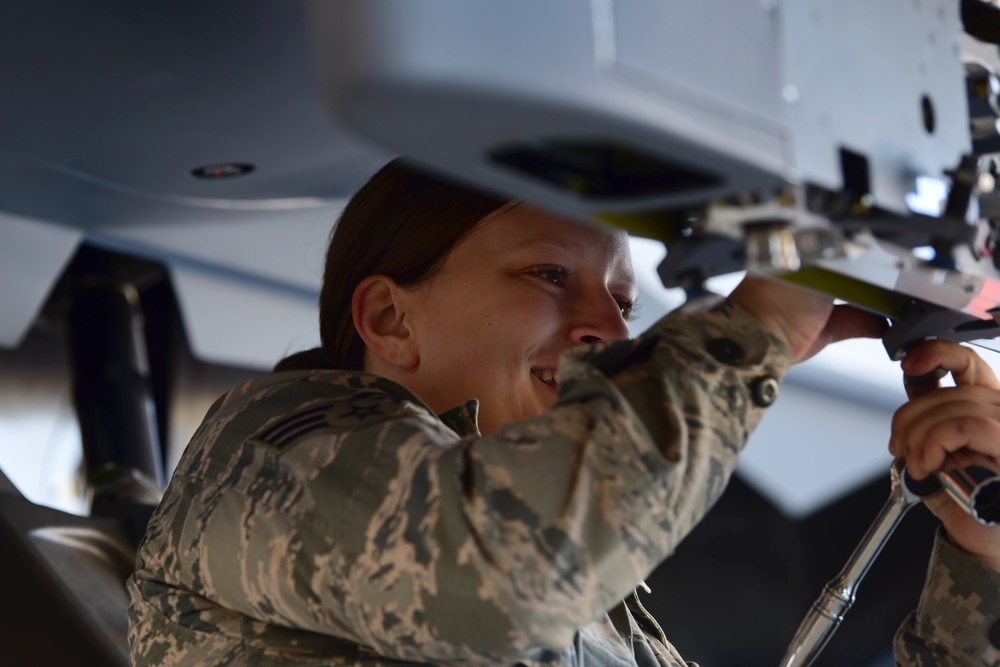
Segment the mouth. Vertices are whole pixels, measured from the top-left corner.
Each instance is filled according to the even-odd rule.
[[[531,370],[532,375],[546,386],[552,393],[557,393],[558,389],[558,383],[555,377],[555,369],[547,368],[537,368]]]

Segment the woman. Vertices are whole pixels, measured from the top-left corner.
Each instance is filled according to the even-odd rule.
[[[787,365],[842,337],[879,334],[879,323],[859,312],[787,287],[749,278],[727,301],[687,305],[630,342],[626,324],[637,293],[624,234],[590,227],[454,184],[397,161],[383,169],[348,204],[331,241],[320,307],[322,348],[284,361],[278,371],[233,389],[213,406],[185,453],[146,534],[131,581],[130,644],[135,665],[383,664],[388,663],[675,665],[684,663],[636,598],[634,587],[671,552],[722,492],[749,431],[772,400]],[[901,416],[893,447],[921,460],[924,475],[953,440],[940,437],[959,420],[981,413],[997,393],[991,385],[928,429],[919,405]],[[904,664],[933,664],[906,657],[985,646],[940,637],[921,625],[928,614],[953,613],[954,595],[929,601],[900,641]],[[939,363],[974,385],[985,383],[981,364],[960,348],[947,346],[914,356],[912,372]],[[982,592],[999,574],[943,542],[942,568],[959,567]],[[999,456],[996,438],[982,447]],[[984,534],[964,525],[971,542]]]

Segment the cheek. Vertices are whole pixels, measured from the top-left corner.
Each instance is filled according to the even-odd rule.
[[[516,332],[529,330],[539,323],[542,306],[539,299],[530,294],[525,294],[523,290],[505,294],[497,295],[492,298],[484,294],[478,300],[468,303],[462,314],[466,334],[480,337],[484,340],[495,339],[504,339]]]
[[[506,289],[463,290],[462,298],[454,298],[446,303],[440,303],[424,324],[434,331],[436,360],[452,369],[460,368],[465,376],[475,375],[487,382],[500,382],[521,379],[530,363],[532,353],[539,349],[549,350],[557,342],[563,317],[557,300],[552,295],[530,286],[508,285]]]
[[[538,289],[525,289],[518,292],[515,296],[499,306],[495,312],[490,314],[494,320],[501,320],[501,324],[508,326],[514,326],[524,330],[549,330],[555,328],[563,317],[563,301],[558,294],[554,294]]]
[[[497,355],[508,361],[524,361],[526,356],[540,347],[548,347],[553,336],[557,330],[556,319],[552,314],[534,304],[526,304],[520,307],[493,314],[487,314],[480,320],[478,330],[485,348],[484,353]]]

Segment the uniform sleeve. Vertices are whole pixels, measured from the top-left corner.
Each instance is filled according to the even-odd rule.
[[[225,468],[224,483],[210,490],[175,477],[171,506],[187,513],[184,528],[168,530],[171,549],[187,550],[183,558],[199,563],[195,586],[217,604],[271,624],[338,636],[390,658],[438,663],[504,663],[540,659],[569,647],[577,630],[609,610],[675,548],[721,494],[750,431],[771,401],[788,364],[787,350],[734,305],[726,302],[704,311],[670,314],[637,340],[573,350],[560,361],[558,405],[542,416],[506,426],[490,437],[446,438],[442,422],[411,404],[341,433],[320,433],[277,454],[241,451]],[[379,414],[379,405],[350,405],[349,414]]]
[[[993,570],[948,542],[940,529],[936,538],[926,582],[916,611],[908,617],[896,635],[895,650],[897,664],[903,667],[984,667],[1000,665],[1000,572]]]

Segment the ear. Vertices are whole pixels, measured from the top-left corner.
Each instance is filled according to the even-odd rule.
[[[368,351],[384,363],[402,369],[414,368],[419,360],[416,344],[405,317],[405,298],[395,281],[384,275],[372,275],[362,280],[354,291],[351,304],[353,322]]]

